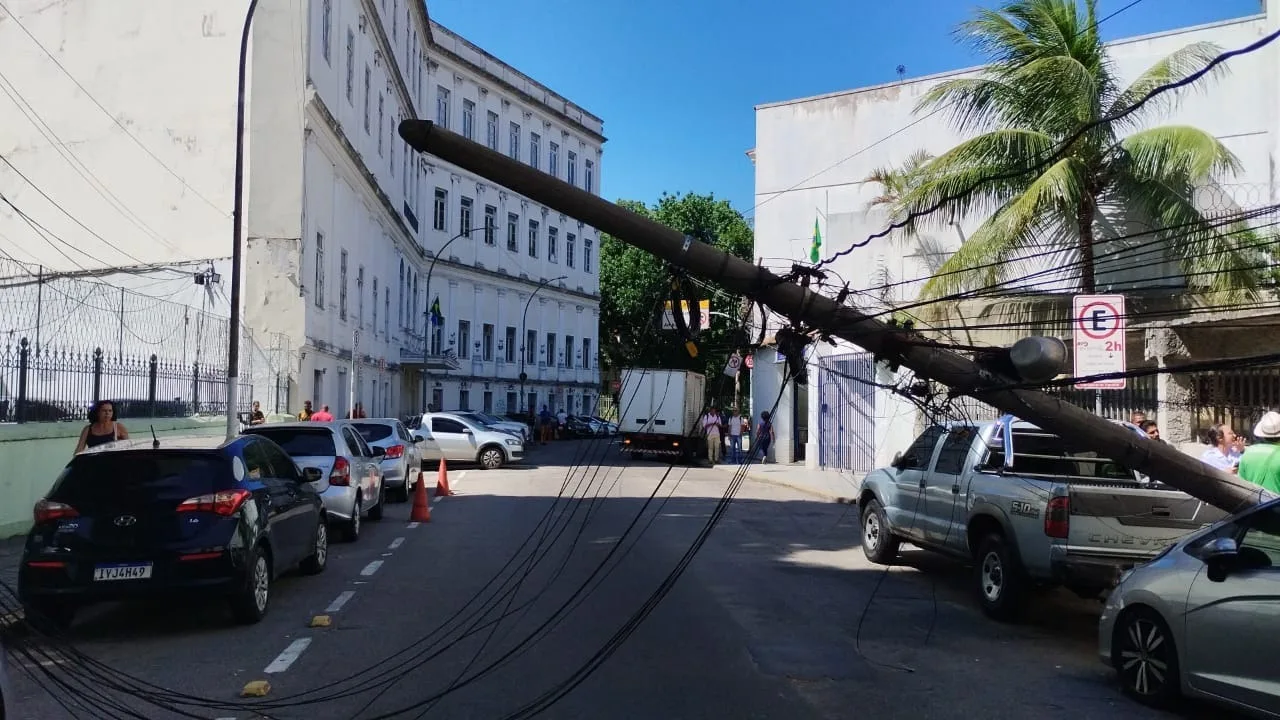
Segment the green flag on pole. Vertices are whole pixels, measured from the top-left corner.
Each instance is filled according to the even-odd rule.
[[[822,239],[819,226],[819,220],[815,218],[814,228],[810,253],[811,262],[818,263],[821,258],[821,251]]]

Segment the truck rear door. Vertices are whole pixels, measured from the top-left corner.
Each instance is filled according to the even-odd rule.
[[[1183,492],[1162,486],[1119,482],[1084,482],[1071,482],[1068,488],[1069,522],[1065,538],[1066,552],[1070,554],[1141,561],[1156,554],[1162,549],[1187,534],[1225,517],[1224,512]]]

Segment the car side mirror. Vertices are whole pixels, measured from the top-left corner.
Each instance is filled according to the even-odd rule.
[[[470,428],[466,428],[463,430],[463,434],[469,435],[473,435],[474,431]]]
[[[415,434],[411,437],[415,443],[425,442],[426,438],[420,434]]]
[[[1200,553],[1201,560],[1206,563],[1208,579],[1214,582],[1221,582],[1225,580],[1231,568],[1239,557],[1239,549],[1235,540],[1231,538],[1216,538],[1206,545]]]
[[[892,468],[900,468],[903,458],[902,452],[896,452],[890,464]]]
[[[379,446],[372,446],[371,449],[373,457],[381,457],[386,455],[386,448]]]
[[[323,479],[323,473],[321,469],[314,467],[307,467],[302,470],[302,477],[305,482],[312,483],[317,482]]]

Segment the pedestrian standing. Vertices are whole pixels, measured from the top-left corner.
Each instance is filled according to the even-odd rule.
[[[313,413],[310,418],[310,421],[317,422],[331,422],[335,419],[331,413],[328,405],[323,405],[320,411]]]
[[[114,404],[108,400],[102,400],[93,404],[88,413],[88,425],[82,429],[74,454],[77,454],[86,449],[129,438],[129,434],[126,428],[116,420]]]
[[[545,446],[551,440],[555,423],[555,419],[548,407],[545,403],[539,414],[541,444]]]
[[[755,445],[760,450],[759,457],[760,464],[767,463],[767,455],[774,439],[774,434],[771,417],[772,418],[770,411],[762,411],[761,415],[761,419],[757,429]]]
[[[712,465],[720,464],[722,447],[721,440],[721,416],[713,402],[702,418],[702,428],[706,439],[708,459]]]
[[[1210,446],[1201,456],[1202,462],[1218,469],[1234,473],[1238,472],[1239,455],[1235,454],[1234,447],[1237,441],[1237,437],[1230,426],[1226,424],[1218,424],[1211,427],[1206,433],[1206,438]]]
[[[742,447],[743,421],[738,408],[734,405],[728,421],[729,458],[731,463],[737,464],[741,462],[742,454]]]
[[[309,421],[314,413],[311,400],[306,400],[304,404],[303,410],[297,415],[297,419],[301,421]]]
[[[1241,457],[1238,469],[1239,477],[1274,493],[1280,494],[1280,413],[1272,411],[1264,414],[1254,429],[1254,435],[1259,442],[1248,447]]]
[[[260,425],[266,423],[265,415],[261,409],[259,401],[255,400],[252,403],[252,409],[250,415],[250,425]]]

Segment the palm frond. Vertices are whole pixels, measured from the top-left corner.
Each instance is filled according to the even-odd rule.
[[[1220,46],[1209,42],[1197,42],[1176,50],[1152,65],[1111,101],[1106,111],[1107,116],[1115,115],[1134,105],[1160,86],[1182,81],[1205,67],[1222,52]],[[1115,123],[1128,128],[1138,127],[1144,119],[1173,109],[1185,94],[1178,91],[1173,91],[1159,94],[1137,112]],[[1229,71],[1225,63],[1217,66],[1202,80],[1192,84],[1189,88],[1201,88],[1207,85],[1206,80],[1219,78]]]
[[[1238,172],[1241,167],[1239,160],[1225,145],[1210,133],[1192,126],[1168,125],[1140,131],[1126,137],[1119,144],[1126,171],[1137,179],[1165,183],[1197,185],[1222,175]]]

